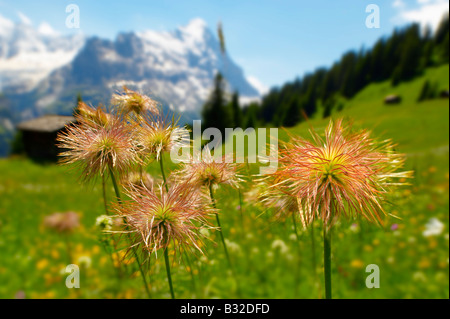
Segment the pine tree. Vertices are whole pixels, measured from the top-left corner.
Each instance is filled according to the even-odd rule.
[[[283,126],[290,127],[294,126],[296,124],[300,121],[301,117],[301,113],[300,109],[299,100],[297,97],[293,96],[290,101],[288,105],[287,111],[284,117],[283,124]]]
[[[243,119],[242,118],[243,116],[242,111],[240,107],[239,100],[239,96],[238,92],[235,92],[232,97],[232,99],[230,103],[231,104],[230,107],[232,111],[233,116],[233,120],[234,128],[242,127],[243,123]]]
[[[74,116],[78,114],[78,106],[80,102],[83,102],[82,96],[80,92],[77,95],[76,101],[76,105],[74,107],[72,111],[72,115]]]
[[[259,106],[257,103],[253,102],[247,107],[245,112],[246,122],[245,128],[257,128],[259,125],[259,120],[258,122],[259,114]]]
[[[225,95],[225,81],[220,71],[216,76],[214,82],[214,88],[211,93],[209,98],[204,105],[202,113],[202,117],[205,127],[211,127],[218,128],[222,133],[222,135],[224,138],[225,128],[231,127],[233,123],[231,111],[228,107]]]

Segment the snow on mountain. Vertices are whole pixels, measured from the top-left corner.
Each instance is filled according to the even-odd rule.
[[[28,23],[14,23],[0,15],[0,90],[8,100],[15,122],[48,113],[70,114],[74,106],[77,94],[81,94],[84,101],[93,105],[100,103],[108,104],[112,93],[122,89],[123,85],[150,95],[172,110],[183,112],[184,120],[198,118],[203,104],[212,90],[216,73],[220,71],[226,79],[230,93],[237,90],[243,100],[257,99],[261,96],[257,80],[246,78],[242,69],[234,63],[227,53],[222,53],[219,42],[214,34],[202,19],[194,19],[187,24],[172,31],[151,31],[120,33],[113,41],[96,37],[85,38],[81,36],[61,36],[44,22],[36,30]]]
[[[60,36],[46,23],[41,24],[38,29],[34,29],[27,17],[22,14],[20,18],[22,22],[18,23],[14,23],[0,15],[0,87],[10,92],[19,93],[27,92],[33,89],[45,78],[53,71],[71,62],[84,44],[85,40],[82,35],[70,36]]]
[[[243,98],[260,98],[260,93],[246,78],[241,68],[234,63],[228,55],[221,52],[219,42],[202,19],[194,19],[190,23],[171,32],[167,31],[160,32],[149,30],[141,32],[120,33],[114,41],[93,37],[88,39],[83,47],[69,64],[56,70],[49,76],[39,83],[35,91],[40,98],[36,101],[36,108],[44,113],[46,109],[55,109],[55,105],[68,104],[72,107],[75,92],[80,92],[84,100],[94,104],[101,102],[107,104],[112,93],[121,89],[124,84],[154,97],[173,110],[189,113],[198,117],[202,106],[213,87],[215,75],[219,70],[227,81],[230,91],[238,91]]]

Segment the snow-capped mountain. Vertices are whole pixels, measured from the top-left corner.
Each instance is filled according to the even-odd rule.
[[[26,22],[14,23],[0,15],[0,91],[4,90],[15,93],[21,93],[28,92],[36,87],[40,81],[49,76],[51,72],[71,62],[83,46],[85,42],[84,36],[80,35],[70,36],[59,36],[48,24],[43,23],[36,29]]]
[[[108,104],[111,94],[121,89],[123,85],[149,95],[163,103],[166,107],[183,113],[182,121],[199,117],[201,108],[213,87],[215,73],[219,71],[224,75],[230,91],[238,91],[244,101],[260,98],[260,89],[251,78],[246,78],[241,68],[234,63],[227,53],[222,53],[219,42],[214,34],[202,19],[194,19],[187,24],[172,31],[150,31],[121,33],[113,41],[96,37],[86,37],[82,35],[66,36],[59,35],[45,22],[35,29],[29,21],[14,23],[0,15],[0,96],[4,102],[0,104],[0,114],[5,123],[5,114],[10,114],[9,125],[47,113],[70,114],[75,104],[77,95],[81,94],[84,101],[93,105],[99,103]],[[5,132],[5,125],[0,124]]]
[[[170,32],[149,31],[124,33],[119,34],[114,41],[93,37],[85,39],[81,36],[64,37],[53,34],[48,24],[36,30],[26,23],[14,24],[1,17],[0,50],[0,75],[4,93],[11,97],[11,101],[17,111],[22,113],[20,118],[28,118],[47,112],[66,113],[72,110],[76,95],[80,93],[86,102],[94,104],[99,102],[106,103],[113,92],[119,90],[125,84],[129,87],[151,95],[162,102],[173,110],[194,114],[198,114],[213,85],[213,80],[217,71],[221,71],[228,83],[230,91],[238,90],[242,98],[259,98],[259,92],[246,78],[241,68],[236,65],[227,54],[221,52],[219,42],[203,20],[195,18],[187,25]]]
[[[100,97],[104,102],[115,91],[120,90],[124,84],[130,87],[151,95],[176,111],[198,113],[213,86],[213,80],[217,71],[221,71],[227,80],[231,90],[238,90],[243,97],[258,97],[259,93],[246,79],[241,69],[226,54],[222,54],[219,43],[202,19],[194,19],[187,26],[179,28],[172,32],[160,32],[150,31],[119,34],[114,41],[95,38],[90,38],[71,63],[55,71],[39,85],[37,89],[43,97],[37,101],[38,108],[43,109],[55,102],[64,101],[66,92],[81,91],[84,99],[92,99],[96,101]]]

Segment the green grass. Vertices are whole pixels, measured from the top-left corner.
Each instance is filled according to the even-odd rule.
[[[402,219],[387,218],[383,229],[360,221],[343,221],[334,228],[332,243],[332,263],[333,297],[338,298],[449,298],[449,292],[449,187],[449,107],[448,100],[437,100],[415,103],[426,78],[440,83],[442,89],[448,89],[448,66],[428,70],[423,76],[394,88],[387,82],[370,85],[350,101],[346,101],[344,110],[333,114],[334,118],[345,117],[353,120],[356,127],[370,129],[376,137],[393,139],[399,151],[407,155],[407,168],[415,171],[411,186],[399,189],[391,196],[388,211]],[[98,231],[94,227],[96,217],[104,213],[100,180],[87,186],[80,183],[76,172],[62,166],[37,164],[22,158],[0,159],[0,298],[14,298],[17,292],[23,291],[27,298],[145,298],[146,294],[134,264],[127,265],[123,278],[118,280],[114,269],[100,243]],[[228,268],[218,234],[211,230],[205,248],[206,256],[191,257],[188,263],[171,265],[176,298],[323,298],[322,250],[321,223],[315,223],[315,249],[317,269],[313,270],[311,237],[309,231],[300,230],[300,241],[296,241],[292,220],[277,221],[256,202],[245,196],[241,214],[238,191],[223,187],[216,194],[223,230],[239,284],[240,294]],[[73,259],[69,261],[65,238],[43,227],[42,222],[47,214],[68,211],[79,212],[82,224],[69,238]],[[162,253],[148,264],[152,298],[170,298]],[[81,265],[81,289],[67,289],[64,284],[66,275],[60,272],[70,261]],[[329,121],[318,116],[289,130],[291,134],[307,135],[310,125],[320,133]],[[370,264],[377,264],[380,270],[380,289],[367,289],[365,267]],[[423,237],[423,231],[430,218],[438,218],[445,226],[444,231],[437,236]],[[387,107],[383,102],[384,96],[393,93],[403,96],[403,103]],[[155,162],[147,170],[160,180],[159,166]],[[110,200],[114,197],[111,183],[106,193]],[[176,166],[168,162],[164,165],[168,172]],[[287,133],[280,131],[280,138],[286,140]],[[246,191],[251,190],[251,181],[244,186]],[[81,262],[89,256],[90,264]],[[250,169],[256,172],[257,168],[254,164]]]

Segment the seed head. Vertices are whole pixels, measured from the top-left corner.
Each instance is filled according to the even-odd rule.
[[[305,227],[316,217],[322,219],[326,225],[330,225],[341,216],[350,217],[358,214],[370,221],[382,223],[381,215],[387,215],[382,206],[385,194],[389,192],[391,185],[402,185],[396,179],[410,177],[411,172],[396,172],[404,165],[404,157],[394,152],[394,147],[390,141],[379,142],[371,139],[369,131],[352,132],[350,124],[345,128],[341,119],[335,122],[331,121],[326,129],[324,138],[320,137],[316,132],[311,132],[313,140],[309,141],[299,137],[294,137],[280,153],[279,161],[281,166],[272,177],[274,182],[271,187],[297,199],[300,216]]]
[[[201,239],[200,229],[207,227],[206,220],[208,214],[212,211],[210,207],[206,205],[204,200],[201,194],[185,184],[178,184],[170,187],[167,193],[161,185],[153,189],[142,186],[129,185],[125,192],[130,199],[122,205],[116,205],[117,214],[125,218],[127,231],[134,235],[134,245],[143,247],[144,251],[156,254],[159,249],[167,249],[171,242],[175,250],[182,248],[193,247],[202,252],[200,243]]]
[[[207,146],[202,152],[198,152],[195,156],[191,156],[188,161],[182,163],[181,169],[177,171],[173,174],[174,179],[183,183],[187,183],[197,188],[206,187],[208,190],[210,186],[215,187],[221,184],[227,184],[237,188],[241,179],[238,173],[238,164],[228,161],[225,156],[219,160],[215,159],[208,148]]]
[[[124,175],[122,181],[122,185],[129,185],[140,186],[144,185],[145,187],[152,190],[155,184],[154,178],[151,175],[146,172],[143,172],[131,171],[126,175]]]
[[[89,106],[83,102],[79,102],[77,109],[78,114],[76,116],[78,122],[82,122],[86,124],[86,125],[93,124],[94,126],[99,125],[104,127],[108,125],[113,122],[113,115],[105,111],[101,105],[96,108]]]
[[[127,115],[133,113],[139,116],[143,115],[147,113],[155,114],[159,114],[158,103],[154,100],[147,96],[131,90],[125,86],[123,87],[124,93],[122,94],[113,94],[111,101],[111,104],[118,107],[118,112],[123,115]]]
[[[77,213],[73,212],[67,212],[65,213],[55,213],[45,217],[44,222],[44,226],[48,228],[52,229],[60,233],[69,233],[79,226],[79,217]]]
[[[166,117],[162,115],[146,115],[140,123],[136,123],[137,131],[136,139],[140,147],[140,156],[147,160],[147,161],[155,158],[159,160],[163,152],[170,152],[172,148],[185,145],[184,143],[184,139],[181,128],[178,127],[175,119],[170,120]]]
[[[135,142],[133,136],[133,128],[129,125],[117,119],[113,119],[106,127],[93,122],[87,123],[83,120],[74,126],[70,126],[66,127],[66,131],[60,132],[57,137],[58,147],[65,150],[60,155],[61,157],[59,162],[62,164],[74,164],[78,166],[82,169],[82,180],[90,180],[98,174],[103,175],[111,169],[119,175],[119,176],[126,172],[139,161],[136,152]]]

